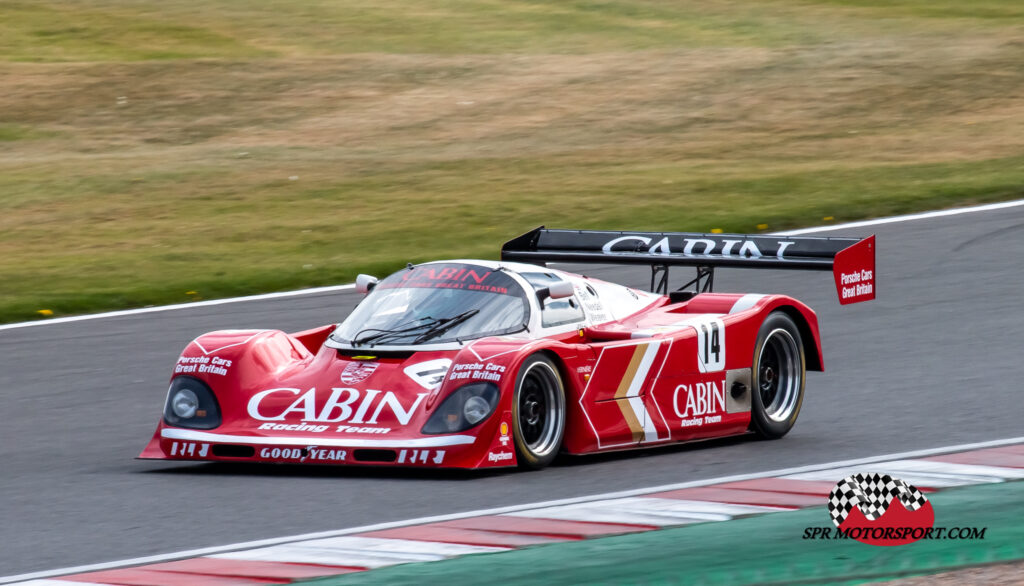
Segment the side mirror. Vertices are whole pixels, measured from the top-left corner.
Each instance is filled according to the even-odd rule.
[[[549,297],[553,299],[561,299],[573,296],[574,294],[574,287],[572,283],[563,280],[553,283],[547,287],[539,290],[537,292],[538,299],[543,303],[544,299]]]
[[[359,274],[356,279],[355,288],[357,292],[364,294],[369,293],[378,284],[378,279],[373,276],[365,274]]]

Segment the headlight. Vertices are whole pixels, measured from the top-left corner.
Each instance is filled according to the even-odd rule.
[[[452,433],[466,430],[478,424],[491,415],[497,406],[500,393],[496,384],[488,382],[480,382],[466,385],[451,393],[438,407],[421,430],[425,434],[431,434]]]
[[[175,393],[171,400],[171,408],[175,415],[182,419],[189,419],[195,416],[199,406],[199,401],[197,395],[191,390],[187,388],[180,388]]]
[[[199,380],[188,376],[179,376],[173,380],[169,389],[164,412],[164,419],[166,423],[173,426],[200,429],[212,429],[221,425],[221,418],[218,405],[215,396],[206,384]]]
[[[475,425],[484,419],[491,411],[489,402],[480,396],[471,396],[466,401],[463,408],[463,416],[470,425]]]

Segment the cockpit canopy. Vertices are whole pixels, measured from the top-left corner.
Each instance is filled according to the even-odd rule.
[[[468,340],[523,331],[529,322],[530,306],[524,288],[513,278],[501,270],[467,263],[430,263],[401,270],[380,281],[352,313],[331,335],[333,341],[356,346],[433,344]]]

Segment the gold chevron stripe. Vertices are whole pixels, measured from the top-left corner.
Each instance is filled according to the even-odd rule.
[[[640,442],[644,437],[643,427],[629,403],[627,393],[632,384],[649,344],[638,344],[635,349],[629,364],[621,379],[620,384],[614,396],[626,422],[631,430],[633,441]]]
[[[614,396],[617,399],[625,398],[628,391],[635,377],[649,344],[640,344],[635,347],[633,355],[627,368],[623,375],[618,388]]]

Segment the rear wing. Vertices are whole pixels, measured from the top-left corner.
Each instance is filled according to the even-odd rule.
[[[863,239],[855,238],[654,232],[585,231],[581,230],[552,230],[540,227],[505,243],[502,248],[501,260],[542,264],[553,262],[629,264],[651,265],[652,270],[651,290],[668,295],[668,269],[672,266],[691,266],[697,268],[697,277],[680,289],[693,285],[698,292],[710,291],[713,284],[713,272],[716,267],[762,268],[800,270],[829,270],[833,272],[840,303],[847,304],[875,299],[875,235]]]

